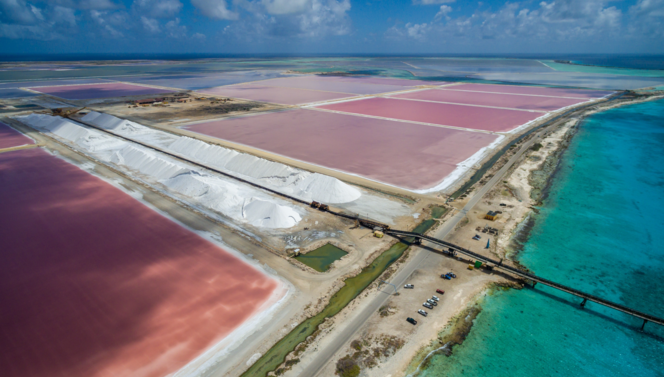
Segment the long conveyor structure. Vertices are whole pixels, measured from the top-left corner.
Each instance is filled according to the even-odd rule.
[[[416,239],[423,240],[442,246],[450,248],[457,252],[473,258],[484,263],[490,263],[494,269],[499,269],[504,271],[532,281],[534,286],[535,283],[540,283],[559,290],[579,297],[583,299],[581,306],[584,307],[587,301],[591,301],[636,317],[644,320],[641,331],[647,322],[652,322],[660,325],[664,325],[664,319],[659,318],[604,299],[578,290],[523,271],[513,267],[502,264],[502,261],[497,261],[448,242],[422,234],[391,229],[387,229],[383,232],[393,236],[412,237]]]

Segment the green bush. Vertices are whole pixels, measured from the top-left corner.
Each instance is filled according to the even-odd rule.
[[[336,367],[337,371],[335,372],[342,377],[355,377],[359,376],[361,369],[355,360],[349,356],[347,356],[337,361]]]

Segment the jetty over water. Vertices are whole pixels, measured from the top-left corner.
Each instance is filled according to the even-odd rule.
[[[491,265],[495,269],[499,269],[518,276],[533,282],[533,288],[537,282],[559,290],[579,297],[583,299],[580,307],[584,307],[588,300],[636,317],[644,320],[640,330],[643,330],[646,323],[651,322],[660,325],[664,325],[664,319],[656,317],[604,299],[572,288],[537,276],[520,270],[510,266],[503,265],[502,261],[497,261],[448,242],[432,237],[417,233],[410,232],[391,229],[386,229],[383,233],[395,236],[399,236],[412,237],[419,241],[424,240],[442,246],[450,248],[455,251]]]

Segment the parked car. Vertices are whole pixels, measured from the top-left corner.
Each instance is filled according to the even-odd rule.
[[[452,272],[448,272],[447,276],[448,275],[452,277],[452,278],[456,278],[457,276]]]
[[[428,314],[427,312],[421,309],[420,310],[419,308],[418,313],[421,315],[426,317]]]
[[[443,294],[445,293],[443,290],[439,289],[437,289],[436,292],[442,295]]]
[[[412,284],[406,284],[405,283],[404,288],[409,289],[413,289],[414,287],[414,285]]]
[[[412,323],[410,324],[416,325],[417,323],[418,322],[414,319],[410,317],[408,317],[407,320],[407,322]]]
[[[434,295],[433,294],[432,299],[438,302],[439,300],[440,299],[436,296]]]
[[[433,306],[427,302],[426,302],[422,304],[424,305],[423,306],[429,309],[433,309]]]
[[[427,302],[432,305],[435,306],[437,306],[437,302],[435,300],[431,299],[427,299]]]
[[[446,274],[442,274],[441,277],[442,278],[449,280],[451,280],[451,277],[450,276]]]

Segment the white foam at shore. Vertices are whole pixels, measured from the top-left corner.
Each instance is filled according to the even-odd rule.
[[[302,170],[283,164],[236,151],[188,137],[175,135],[143,126],[137,123],[121,119],[113,116],[92,111],[83,117],[83,121],[127,137],[159,147],[210,167],[236,175],[289,195],[293,195],[305,200],[314,200],[326,203],[335,204],[346,203],[354,201],[361,197],[361,191],[335,178]]]
[[[137,172],[149,182],[161,184],[171,193],[185,198],[186,200],[221,213],[239,222],[244,222],[258,227],[269,228],[287,228],[295,225],[302,219],[297,208],[293,209],[289,203],[271,196],[253,187],[239,183],[221,176],[215,176],[188,164],[176,160],[161,153],[117,138],[59,117],[37,114],[17,118],[44,132],[52,134],[67,141],[102,161],[132,172]],[[245,207],[245,201],[250,202],[257,201],[262,204]],[[124,127],[128,124],[119,121],[118,126]]]
[[[499,134],[495,141],[487,146],[482,148],[465,160],[459,163],[453,171],[445,177],[445,179],[435,186],[427,189],[412,190],[417,193],[427,193],[441,191],[445,189],[451,185],[464,175],[468,171],[473,168],[474,165],[480,161],[498,145],[502,142],[505,136]]]

